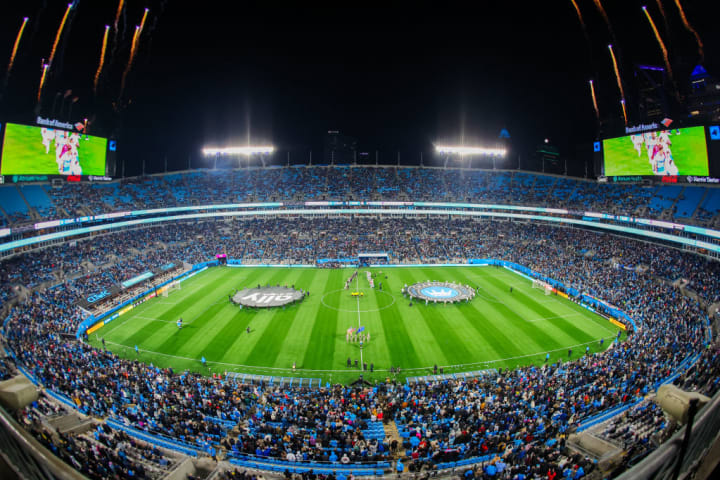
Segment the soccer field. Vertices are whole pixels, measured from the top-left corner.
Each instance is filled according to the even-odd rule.
[[[529,280],[504,268],[468,267],[410,267],[369,269],[382,284],[383,290],[370,288],[363,268],[349,291],[344,289],[345,280],[353,273],[352,269],[217,267],[211,268],[183,282],[180,290],[170,292],[169,296],[151,299],[93,333],[89,341],[99,348],[104,337],[107,348],[125,357],[180,371],[187,369],[208,373],[236,372],[291,377],[320,378],[331,383],[356,380],[361,372],[366,379],[384,380],[390,376],[390,366],[401,367],[401,377],[431,374],[435,364],[452,373],[544,363],[548,352],[552,362],[569,359],[567,350],[572,348],[572,359],[583,355],[587,345],[593,353],[608,347],[619,330],[605,319],[570,301],[534,288]],[[258,285],[290,285],[310,291],[310,295],[297,305],[264,309],[241,308],[229,302],[228,295],[245,287],[254,287]],[[449,305],[409,302],[401,293],[403,286],[427,280],[448,281],[480,287],[478,295],[468,303]],[[363,325],[371,337],[361,350],[358,344],[346,342],[346,330]],[[375,373],[347,367],[347,358],[374,365]],[[363,291],[364,297],[351,297],[350,291]],[[179,316],[185,321],[182,330],[175,325]],[[203,367],[200,360],[204,355],[208,367]]]

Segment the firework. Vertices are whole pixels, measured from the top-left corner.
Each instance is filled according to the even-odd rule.
[[[572,3],[576,11],[579,20],[582,26],[584,32],[585,30],[586,32],[586,26],[581,12],[576,0],[571,0]]]
[[[99,77],[101,73],[104,63],[109,29],[109,25],[106,25],[104,34],[103,39],[101,51],[99,63],[94,79],[93,88],[94,93],[96,93]]]
[[[675,0],[675,3],[679,11],[682,20],[685,27],[689,32],[693,34],[696,40],[698,47],[700,58],[700,62],[702,63],[704,56],[704,46],[700,37],[698,33],[692,26],[689,22],[679,0]]]
[[[49,64],[44,64],[42,67],[42,73],[39,86],[37,97],[37,101],[40,102],[41,97],[43,88],[45,82],[47,70],[48,70]]]
[[[615,38],[613,30],[608,16],[601,2],[601,0],[594,0],[594,2],[597,8],[604,20],[607,26],[610,33],[610,35],[613,41],[615,41]]]
[[[612,44],[608,46],[611,56],[613,67],[621,97],[624,102],[625,95],[617,61],[614,52]]]
[[[673,73],[671,65],[669,60],[668,51],[652,18],[649,12],[644,5],[642,8],[647,18],[654,33],[658,43],[662,51],[663,57],[665,64],[667,70],[671,81],[673,81]]]
[[[119,95],[119,98],[121,98],[123,94],[125,86],[127,76],[131,68],[134,58],[136,50],[139,34],[140,26],[136,26],[131,45],[131,49],[129,59],[121,79],[121,83]]]
[[[52,64],[60,38],[70,11],[73,5],[72,3],[68,4],[68,5],[57,32],[56,35],[48,62],[48,65],[52,65]]]
[[[123,8],[124,0],[120,0],[118,6],[116,15],[114,23],[114,29],[117,33],[119,18]]]
[[[149,10],[148,8],[145,8],[144,12],[139,29],[138,35],[140,35],[142,32],[144,28],[147,17]]]
[[[660,11],[663,18],[665,29],[667,34],[669,35],[669,26],[666,13],[664,7],[662,3],[662,0],[656,0],[657,5],[659,10]]]
[[[600,117],[597,100],[595,91],[594,86],[594,84],[593,80],[589,81],[591,93],[594,109],[598,119],[599,121]]]
[[[625,126],[629,125],[628,124],[628,119],[626,107],[626,103],[624,99],[622,99],[621,102],[622,109],[624,120]]]
[[[28,17],[25,17],[16,38],[11,55],[10,59],[7,73],[9,74],[12,69],[22,35],[28,21]]]

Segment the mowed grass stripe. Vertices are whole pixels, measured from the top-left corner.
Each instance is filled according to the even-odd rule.
[[[398,294],[398,301],[391,307],[383,312],[383,331],[387,338],[387,342],[392,360],[392,366],[400,366],[404,368],[424,367],[430,365],[430,361],[447,365],[448,361],[440,345],[429,340],[433,337],[432,330],[422,318],[418,310],[421,306],[414,302],[414,307],[409,307],[409,302]],[[392,290],[400,293],[402,285],[415,283],[410,269],[391,272],[399,277],[398,285]],[[385,317],[385,311],[390,314],[393,321],[388,321]]]
[[[465,314],[470,324],[484,341],[477,344],[477,349],[482,349],[481,360],[485,362],[519,355],[526,352],[527,344],[535,344],[527,340],[527,334],[521,329],[517,328],[509,322],[498,323],[497,319],[491,319],[489,314],[492,310],[488,302],[477,297],[467,306],[473,313],[469,315]],[[473,285],[478,284],[460,271],[456,271],[454,276],[464,284]]]
[[[301,304],[280,308],[273,308],[274,313],[270,320],[268,325],[259,341],[246,360],[247,363],[264,365],[272,367],[291,368],[292,362],[281,364],[277,361],[281,351],[286,350],[291,347],[293,340],[288,338],[288,334],[300,310]],[[314,274],[309,271],[300,272],[296,270],[285,274],[284,278],[293,278],[287,284],[297,284],[299,280],[304,279],[306,281]]]
[[[466,363],[471,356],[466,344],[457,334],[455,329],[445,316],[443,311],[451,307],[436,305],[419,305],[418,310],[423,320],[427,326],[435,342],[441,349],[447,361],[451,364],[459,364]],[[421,281],[420,278],[432,278],[432,270],[422,269],[414,275],[415,282]],[[424,359],[425,362],[430,362],[430,359]]]
[[[363,353],[369,363],[374,363],[376,369],[385,370],[393,366],[415,365],[419,363],[419,358],[405,323],[408,315],[401,313],[403,301],[400,292],[403,280],[398,280],[398,275],[391,275],[398,272],[391,271],[387,281],[382,275],[383,288],[385,293],[376,293],[372,308],[378,308],[392,302],[392,305],[379,311],[362,314],[362,321],[371,334],[371,339],[368,349]],[[394,297],[394,301],[389,298],[381,298],[387,295]]]
[[[228,281],[223,275],[213,275],[215,278],[210,281],[205,288],[199,289],[190,295],[180,301],[175,305],[168,309],[164,315],[174,315],[175,319],[179,318],[188,311],[190,307],[194,305],[204,309],[212,304],[214,295],[208,295],[208,292],[214,291]],[[172,331],[171,328],[176,327],[171,323],[152,321],[146,321],[148,323],[124,338],[117,341],[126,345],[134,345],[142,343],[146,341],[161,330]],[[197,320],[203,320],[201,315],[200,318],[192,318],[193,322]],[[190,320],[187,316],[183,317],[186,321]]]
[[[478,279],[481,288],[487,290],[495,301],[488,301],[488,307],[498,313],[500,318],[504,318],[507,321],[511,321],[516,328],[524,332],[524,336],[531,340],[536,346],[539,351],[550,350],[564,345],[556,338],[551,336],[543,329],[539,327],[533,322],[528,322],[515,310],[522,306],[519,301],[509,298],[509,294],[504,298],[505,302],[501,302],[497,299],[503,298],[502,295],[508,292],[509,287],[497,287],[497,281],[490,275]]]
[[[301,363],[303,369],[336,369],[341,367],[333,362],[337,339],[338,311],[334,309],[321,306],[313,312],[315,317],[311,329],[311,333],[307,349]],[[334,285],[342,285],[344,281],[343,276],[347,270],[333,270],[328,276],[322,292],[335,290]],[[331,306],[337,308],[340,297],[332,296],[325,301]]]
[[[561,304],[560,300],[547,304],[553,307],[549,308],[519,290],[513,292],[509,297],[519,297],[520,303],[529,309],[538,314],[537,318],[544,318],[549,320],[544,321],[546,328],[553,331],[554,335],[568,337],[568,340],[576,344],[586,342],[594,339],[594,337],[576,326],[564,317],[563,313],[557,309]],[[500,285],[506,285],[497,278],[489,281],[500,288]],[[550,295],[549,299],[558,300]],[[536,322],[527,322],[531,324]]]
[[[311,292],[310,287],[326,284],[329,274],[329,270],[313,269],[304,269],[300,277],[294,284],[298,287],[310,291],[310,296],[306,297],[298,307],[291,307],[297,309],[295,316],[292,320],[282,348],[275,361],[275,367],[291,368],[292,362],[296,362],[299,369],[308,348],[312,348],[309,343],[312,330],[312,325],[319,314],[322,295],[320,291]]]

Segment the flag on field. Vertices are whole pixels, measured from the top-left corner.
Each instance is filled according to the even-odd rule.
[[[353,334],[354,330],[353,327],[350,327],[347,331],[346,333],[351,334]]]
[[[360,333],[366,329],[364,328],[366,327],[362,326],[357,329],[357,333]]]

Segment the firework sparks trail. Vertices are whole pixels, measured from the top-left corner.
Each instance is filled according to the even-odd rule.
[[[42,73],[39,86],[37,97],[37,101],[40,102],[41,97],[43,88],[45,82],[47,71],[49,67],[49,64],[44,64],[42,68]]]
[[[625,126],[628,126],[628,119],[626,107],[626,103],[624,99],[622,99],[621,102],[622,109],[624,120]]]
[[[124,92],[126,80],[127,76],[131,69],[135,54],[138,40],[139,36],[140,26],[136,26],[132,41],[130,55],[125,69],[122,76],[120,89],[119,96],[119,100],[120,100]]]
[[[576,0],[571,0],[572,3],[576,11],[579,20],[582,26],[584,32],[585,30],[586,32],[586,25],[583,18],[581,11],[578,5]]]
[[[671,65],[669,60],[668,51],[662,38],[649,12],[645,6],[642,6],[643,10],[648,20],[656,38],[659,45],[662,51],[663,57],[665,64],[667,70],[671,81],[673,81],[673,73]]]
[[[16,38],[12,51],[7,72],[8,76],[12,69],[19,45],[22,36],[25,28],[28,21],[28,17],[25,17]]]
[[[621,97],[624,102],[625,95],[617,61],[614,52],[612,44],[608,46],[611,56],[613,67]]]
[[[96,93],[99,79],[101,73],[104,65],[108,36],[109,29],[109,25],[106,25],[105,28],[100,56],[99,65],[95,74],[93,88],[94,93]]]
[[[120,0],[118,6],[114,22],[114,29],[117,33],[119,18],[123,8],[124,2],[124,0]]]
[[[597,9],[603,18],[608,28],[611,37],[613,42],[616,41],[614,33],[609,17],[600,0],[593,0]]]
[[[60,38],[70,11],[73,5],[72,3],[68,4],[68,5],[57,32],[48,62],[49,67],[52,64]]]
[[[692,26],[689,22],[682,6],[679,0],[675,0],[675,3],[679,11],[682,20],[685,27],[689,32],[693,34],[696,40],[698,47],[700,58],[701,64],[704,59],[704,45],[698,33]]]
[[[600,116],[596,95],[594,87],[594,83],[592,79],[589,82],[593,104],[596,115],[599,121]]]

